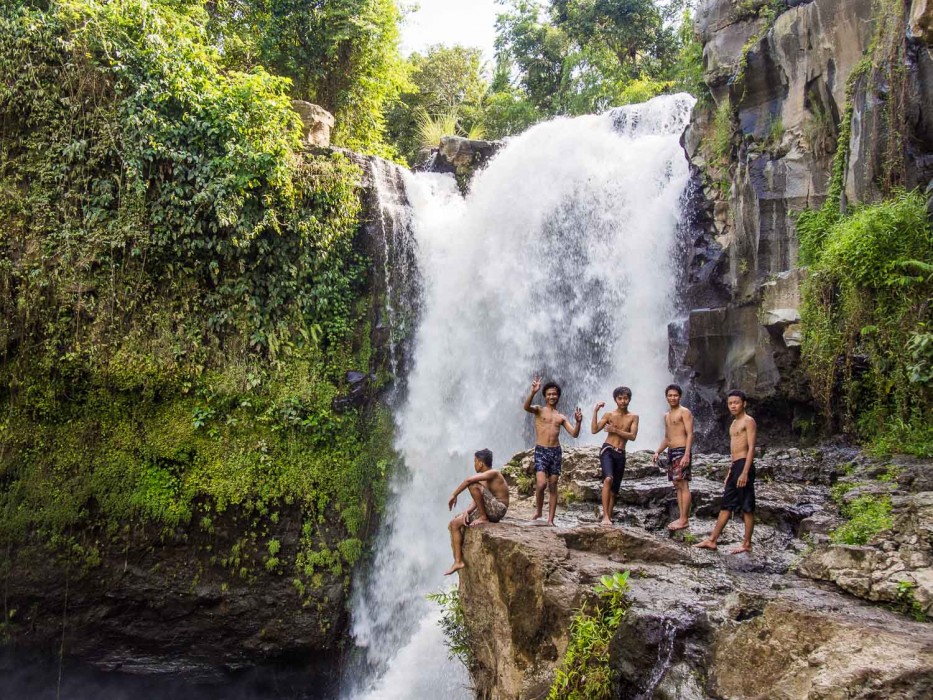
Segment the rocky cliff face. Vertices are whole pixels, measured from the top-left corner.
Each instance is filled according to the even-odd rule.
[[[57,654],[61,648],[67,657],[103,670],[213,684],[231,682],[240,670],[286,663],[303,669],[318,689],[310,697],[327,697],[335,688],[340,647],[346,624],[344,576],[323,575],[318,584],[300,592],[282,567],[266,567],[267,541],[274,537],[279,542],[282,561],[293,561],[300,545],[303,517],[300,506],[285,507],[274,523],[269,521],[265,533],[254,529],[251,517],[238,518],[233,508],[215,520],[212,533],[194,526],[167,532],[141,526],[118,533],[87,533],[87,549],[65,553],[51,550],[39,542],[10,549],[4,594],[7,623],[4,627],[5,643],[16,648]],[[319,544],[336,546],[342,534],[335,528],[333,542]]]
[[[844,169],[844,192],[849,203],[874,201],[880,194],[881,183],[925,186],[931,176],[933,142],[931,96],[931,64],[928,2],[912,2],[907,36],[896,5],[872,0],[756,0],[739,3],[723,0],[705,0],[697,9],[696,28],[704,47],[704,65],[713,104],[699,108],[683,145],[697,170],[695,208],[686,238],[691,284],[685,295],[686,326],[672,329],[672,344],[678,348],[683,377],[693,385],[697,407],[723,416],[723,391],[738,387],[757,400],[757,413],[787,431],[795,419],[807,420],[810,401],[806,382],[799,368],[799,326],[800,282],[806,273],[799,268],[795,218],[803,209],[820,207],[827,197],[840,129],[851,106],[851,132]],[[727,142],[723,153],[710,147],[711,139]]]
[[[620,524],[606,529],[595,524],[598,489],[595,448],[568,449],[560,487],[563,502],[557,528],[540,527],[529,521],[531,502],[517,490],[529,456],[517,455],[508,471],[516,486],[508,517],[501,523],[467,531],[464,569],[460,573],[461,597],[476,659],[474,678],[479,699],[544,698],[567,645],[571,618],[601,576],[623,570],[630,571],[630,606],[609,650],[616,697],[687,699],[724,698],[923,698],[933,693],[933,627],[888,610],[869,605],[845,593],[875,600],[885,599],[886,581],[907,581],[915,586],[917,604],[929,613],[933,607],[930,585],[928,491],[924,481],[925,465],[905,465],[896,482],[871,482],[915,506],[901,509],[894,531],[882,534],[869,547],[830,545],[826,533],[841,521],[826,485],[840,478],[862,483],[880,468],[860,460],[841,469],[830,455],[794,450],[772,451],[759,458],[759,508],[752,555],[727,555],[728,546],[742,537],[739,522],[728,525],[717,553],[696,550],[688,544],[707,533],[718,510],[725,459],[702,455],[695,458],[694,520],[686,535],[670,536],[665,527],[676,509],[669,484],[650,466],[649,453],[633,453],[613,520]],[[837,581],[830,586],[813,579]]]

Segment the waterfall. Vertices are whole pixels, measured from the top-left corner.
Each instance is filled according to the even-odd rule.
[[[520,408],[534,374],[560,382],[564,390],[559,409],[568,414],[581,405],[587,426],[595,401],[611,402],[612,388],[623,383],[633,389],[632,410],[644,418],[636,449],[656,448],[660,438],[665,386],[669,382],[667,326],[674,314],[674,295],[681,284],[671,263],[688,165],[679,143],[693,104],[693,97],[676,94],[594,116],[554,119],[513,138],[474,180],[468,197],[462,199],[451,177],[426,173],[404,175],[423,291],[405,398],[397,411],[397,447],[407,467],[394,477],[385,521],[370,572],[354,589],[352,634],[365,655],[364,669],[346,694],[368,700],[423,697],[470,698],[466,670],[448,660],[438,625],[438,611],[424,596],[454,583],[441,575],[452,559],[447,532],[449,494],[472,470],[473,452],[490,447],[497,465],[533,443],[530,419]],[[585,429],[578,444],[598,441]],[[466,508],[468,495],[460,497],[458,509]]]
[[[389,401],[392,405],[402,392],[398,391],[407,373],[406,361],[410,355],[408,339],[413,335],[411,325],[416,322],[421,294],[418,263],[415,257],[416,246],[412,229],[412,211],[405,188],[405,175],[408,171],[383,159],[374,157],[364,160],[364,166],[368,171],[374,201],[370,205],[372,220],[369,225],[369,232],[373,247],[371,251],[375,262],[381,269],[377,279],[376,293],[381,299],[378,330],[387,334],[385,364],[391,376],[402,380],[394,383]]]
[[[678,628],[676,620],[669,618],[663,618],[661,627],[657,661],[648,680],[644,691],[637,696],[636,700],[650,700],[671,666]]]

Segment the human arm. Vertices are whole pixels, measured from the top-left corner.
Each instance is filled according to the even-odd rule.
[[[489,470],[469,477],[462,482],[453,493],[448,502],[449,510],[452,510],[456,504],[458,496],[462,491],[466,489],[472,484],[490,480],[499,472],[493,470]]]
[[[574,415],[575,423],[572,425],[567,417],[563,417],[562,424],[570,435],[575,438],[578,438],[581,428],[583,415],[581,410],[578,406],[575,410]]]
[[[617,435],[622,438],[628,441],[634,441],[637,436],[639,420],[637,416],[633,416],[633,420],[629,430],[621,429],[609,424],[606,429],[608,433]]]
[[[532,405],[532,401],[536,393],[540,390],[541,384],[540,378],[536,375],[533,379],[530,390],[530,392],[526,398],[523,408],[527,412],[537,414],[540,407]]]
[[[660,454],[670,445],[669,440],[667,434],[667,426],[666,417],[664,418],[665,428],[665,435],[660,445],[654,454],[652,460],[654,464],[657,464]]]
[[[686,433],[686,438],[685,453],[681,463],[688,466],[691,462],[691,452],[694,439],[694,418],[692,412],[685,409],[683,417],[684,426]]]
[[[594,407],[591,425],[591,430],[592,434],[596,434],[604,428],[608,422],[608,415],[604,415],[601,419],[597,419],[599,410],[605,406],[605,402],[599,402]]]
[[[746,486],[750,470],[754,457],[754,453],[757,430],[756,422],[749,416],[746,422],[747,453],[743,470],[737,481],[737,486],[741,488]]]

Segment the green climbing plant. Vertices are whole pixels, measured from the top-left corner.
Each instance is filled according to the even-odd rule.
[[[804,285],[802,316],[804,331],[802,357],[813,391],[830,428],[839,427],[864,439],[877,453],[906,452],[923,455],[933,454],[930,387],[926,378],[931,359],[924,336],[933,318],[929,300],[933,291],[933,238],[923,195],[896,187],[903,179],[903,103],[906,85],[903,69],[903,3],[879,0],[876,7],[876,31],[868,50],[848,79],[844,112],[839,127],[827,201],[820,209],[802,212],[797,221],[801,260],[811,271]],[[884,132],[882,162],[876,169],[878,185],[887,196],[883,201],[850,207],[844,194],[856,94],[877,89],[886,85],[882,117]]]
[[[583,604],[571,623],[569,644],[548,695],[548,700],[607,700],[612,697],[612,673],[609,663],[609,645],[625,614],[628,606],[625,596],[629,586],[628,581],[629,571],[602,577],[594,589],[596,601]]]
[[[93,550],[74,538],[106,531],[110,542],[139,527],[169,533],[187,526],[211,530],[221,518],[237,515],[244,534],[232,551],[207,555],[236,572],[295,569],[296,586],[314,586],[323,570],[348,579],[392,461],[391,419],[382,411],[334,410],[348,371],[370,369],[366,259],[354,245],[361,205],[359,168],[342,155],[315,155],[300,146],[300,123],[290,106],[287,82],[257,67],[246,72],[227,69],[207,32],[203,3],[168,0],[18,0],[0,5],[0,398],[0,535],[6,543],[38,540]],[[286,508],[300,512],[302,539],[293,559],[285,560],[278,515]]]

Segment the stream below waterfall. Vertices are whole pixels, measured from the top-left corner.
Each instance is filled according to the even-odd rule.
[[[354,584],[352,632],[360,657],[345,674],[343,697],[359,700],[471,697],[468,675],[460,663],[448,660],[437,607],[424,596],[457,584],[441,575],[452,559],[447,532],[449,494],[472,472],[472,454],[483,447],[493,450],[495,466],[533,444],[532,424],[521,407],[533,374],[561,383],[564,390],[559,408],[567,415],[580,405],[587,426],[595,401],[611,402],[611,390],[622,383],[633,389],[632,411],[653,420],[643,421],[636,449],[656,447],[665,405],[662,391],[671,378],[668,366],[668,325],[673,319],[680,266],[675,265],[682,197],[689,178],[688,163],[679,142],[695,101],[689,95],[674,95],[592,116],[556,119],[536,126],[509,141],[473,182],[465,199],[450,175],[402,172],[407,206],[386,202],[387,210],[412,237],[419,280],[419,321],[413,338],[407,384],[396,409],[397,447],[405,468],[394,476],[389,503],[372,565]],[[599,438],[584,430],[576,444],[595,443]],[[457,507],[464,510],[469,500],[462,495]]]

